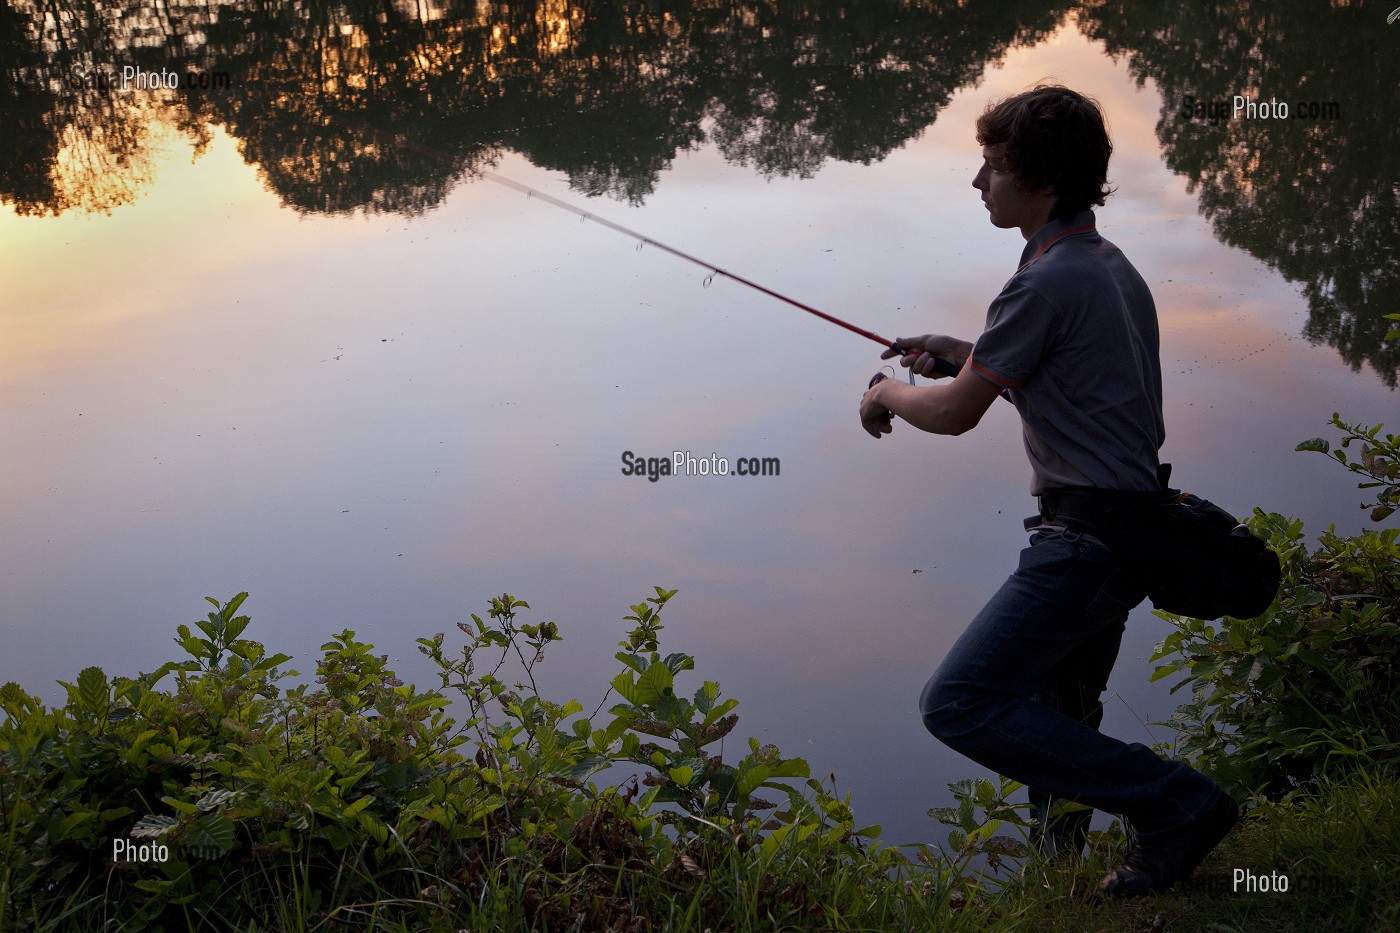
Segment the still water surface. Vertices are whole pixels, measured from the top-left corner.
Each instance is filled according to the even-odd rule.
[[[290,24],[287,46],[319,50],[319,93],[240,91],[241,109],[216,96],[107,95],[88,131],[65,129],[50,186],[7,184],[0,222],[0,674],[53,702],[84,665],[128,675],[174,656],[173,627],[203,615],[202,597],[250,591],[251,635],[312,671],[319,644],[346,626],[393,657],[404,681],[437,682],[412,640],[447,629],[507,591],[563,631],[542,670],[546,694],[597,703],[628,608],[658,585],[678,589],[662,639],[742,702],[736,740],[753,734],[852,789],[861,823],[882,823],[891,843],[943,837],[923,811],[948,803],[947,782],[982,772],[929,738],[914,711],[918,691],[960,630],[1011,569],[1032,502],[1015,411],[1000,404],[964,438],[923,436],[905,426],[878,443],[861,432],[855,406],[879,359],[874,344],[698,269],[506,188],[449,174],[401,150],[373,185],[353,172],[374,143],[296,120],[306,139],[269,130],[280,114],[364,93],[366,123],[439,97],[412,76],[357,59],[414,35],[420,57],[485,36],[480,68],[452,74],[528,98],[509,121],[484,104],[414,123],[465,167],[485,165],[891,337],[939,330],[972,338],[1023,246],[1015,232],[992,229],[970,181],[980,158],[970,127],[987,100],[1050,78],[1094,94],[1107,109],[1116,148],[1101,229],[1137,263],[1159,301],[1169,442],[1178,482],[1242,513],[1256,505],[1353,530],[1363,523],[1349,476],[1293,446],[1325,431],[1333,410],[1366,422],[1396,421],[1395,346],[1380,339],[1396,288],[1395,105],[1344,86],[1315,92],[1344,106],[1334,122],[1216,126],[1176,114],[1186,86],[1205,98],[1278,80],[1292,31],[1240,50],[1224,7],[1206,6],[1175,33],[1134,12],[1091,7],[973,19],[960,47],[957,7],[894,4],[851,27],[884,56],[844,71],[834,33],[742,4],[725,5],[736,60],[783,38],[833,75],[896,74],[902,44],[930,43],[910,60],[923,98],[893,102],[905,84],[792,86],[683,39],[715,8],[677,5],[629,57],[614,52],[617,25],[600,4],[537,4],[535,60],[573,63],[528,85],[506,54],[521,8],[400,5],[393,23],[349,5],[315,42]],[[1132,615],[1103,728],[1128,740],[1160,741],[1173,703],[1144,660],[1167,629],[1145,606]],[[665,458],[674,452],[779,459],[778,477],[625,477],[622,452]],[[214,22],[182,70],[227,71],[249,85],[258,48],[236,48]],[[609,71],[693,77],[574,94],[562,107],[548,89]],[[1304,161],[1345,141],[1354,144],[1315,180],[1279,182],[1268,159]],[[1356,39],[1350,55],[1380,65],[1380,39]],[[1373,4],[1314,15],[1358,18],[1326,28],[1353,29]],[[149,64],[172,46],[131,40]],[[82,66],[118,68],[122,44]],[[49,120],[4,129],[14,141]],[[784,120],[801,103],[817,117]],[[1212,29],[1223,52],[1201,51]],[[773,61],[802,62],[774,44]],[[317,148],[332,136],[352,151]]]

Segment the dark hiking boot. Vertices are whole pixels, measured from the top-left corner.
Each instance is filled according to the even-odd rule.
[[[1200,816],[1174,830],[1161,831],[1148,838],[1136,834],[1131,840],[1123,863],[1108,873],[1100,883],[1100,892],[1110,897],[1133,897],[1163,890],[1190,876],[1193,871],[1227,834],[1238,818],[1238,808],[1230,796],[1222,792]]]

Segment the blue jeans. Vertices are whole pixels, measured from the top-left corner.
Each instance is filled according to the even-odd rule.
[[[980,764],[1028,786],[1039,805],[1055,797],[1122,815],[1144,836],[1166,831],[1201,814],[1222,792],[1216,784],[1183,763],[1163,760],[1144,745],[1125,743],[1096,731],[1102,713],[1099,700],[1116,657],[1127,614],[1146,594],[1122,561],[1094,537],[1060,529],[1037,532],[1020,556],[1019,566],[962,634],[923,691],[920,702],[924,725],[941,741]]]

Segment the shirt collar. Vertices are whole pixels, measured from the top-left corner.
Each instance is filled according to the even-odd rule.
[[[1093,211],[1086,209],[1068,220],[1052,219],[1039,229],[1027,242],[1019,264],[1023,267],[1048,249],[1054,243],[1066,236],[1095,230],[1095,216]]]

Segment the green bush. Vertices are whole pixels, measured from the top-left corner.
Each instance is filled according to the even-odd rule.
[[[1370,518],[1376,522],[1381,522],[1400,508],[1400,435],[1382,434],[1383,424],[1371,426],[1350,423],[1341,419],[1339,413],[1334,413],[1330,423],[1344,433],[1339,448],[1333,449],[1327,440],[1320,438],[1309,439],[1298,444],[1296,450],[1312,451],[1330,455],[1352,472],[1365,478],[1357,488],[1377,490],[1375,502],[1359,504],[1362,509],[1370,509]],[[1346,451],[1354,441],[1359,447],[1354,459],[1349,457]],[[1400,336],[1399,329],[1390,336]],[[1400,315],[1393,315],[1395,319],[1400,320]]]
[[[219,604],[192,630],[182,625],[175,640],[189,657],[134,678],[110,678],[95,666],[79,673],[64,705],[50,710],[13,682],[0,689],[1,927],[57,930],[116,923],[123,929],[269,927],[304,929],[324,921],[420,923],[425,916],[503,928],[643,929],[653,916],[683,911],[805,917],[827,909],[866,910],[854,900],[905,860],[872,844],[878,828],[856,829],[848,803],[808,776],[806,763],[752,740],[727,762],[719,751],[738,720],[716,682],[703,681],[687,699],[677,688],[693,657],[659,652],[660,611],[675,593],[659,589],[626,618],[633,626],[617,655],[624,667],[609,689],[620,698],[605,716],[584,717],[576,699],[560,705],[540,697],[533,674],[559,626],[516,621],[526,604],[507,595],[491,601],[490,615],[458,626],[467,638],[459,656],[446,653],[442,634],[418,642],[439,668],[442,690],[422,692],[399,682],[386,660],[347,629],[322,646],[315,684],[284,687],[286,657],[241,637],[250,620],[238,612],[247,594]],[[640,779],[599,788],[592,778],[620,765],[641,765]],[[459,723],[449,717],[448,691],[461,695],[468,715]],[[149,847],[144,862],[130,859],[126,843]]]
[[[1400,708],[1395,701],[1400,643],[1400,534],[1395,528],[1342,537],[1329,529],[1311,554],[1302,543],[1302,522],[1257,512],[1250,525],[1279,552],[1285,572],[1277,602],[1256,619],[1225,619],[1217,623],[1161,614],[1177,628],[1158,646],[1152,660],[1174,658],[1154,671],[1153,680],[1184,670],[1190,675],[1172,689],[1191,685],[1192,701],[1178,708],[1169,723],[1181,733],[1179,752],[1242,797],[1258,795],[1276,798],[1344,762],[1383,761],[1395,757],[1400,737]]]
[[[1154,671],[1153,681],[1184,670],[1189,675],[1172,689],[1190,685],[1193,699],[1177,709],[1170,723],[1180,733],[1179,752],[1243,798],[1255,795],[1275,799],[1341,767],[1395,762],[1400,747],[1400,706],[1394,699],[1400,684],[1400,529],[1366,530],[1357,535],[1338,535],[1333,527],[1321,535],[1315,551],[1304,546],[1302,522],[1256,510],[1249,527],[1279,553],[1284,575],[1276,602],[1260,617],[1212,622],[1158,613],[1177,628],[1157,648],[1152,660],[1172,659]],[[1343,431],[1342,448],[1358,442],[1361,453],[1351,461],[1341,448],[1333,452],[1336,461],[1369,479],[1360,488],[1378,490],[1376,502],[1362,504],[1377,523],[1391,515],[1400,499],[1400,437],[1380,434],[1382,426],[1354,426],[1334,414],[1332,423]],[[1301,443],[1297,449],[1327,453],[1331,446],[1320,438]]]

